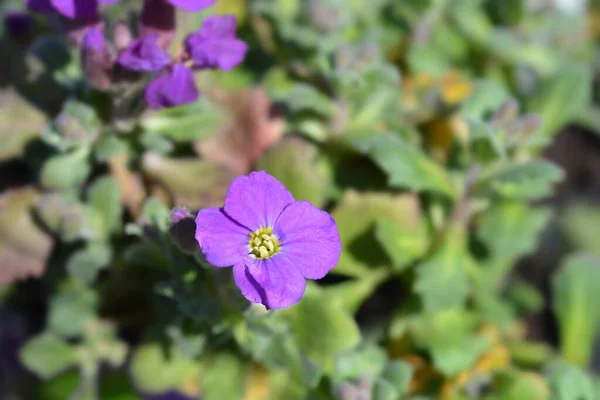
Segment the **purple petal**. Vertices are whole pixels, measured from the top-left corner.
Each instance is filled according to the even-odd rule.
[[[74,19],[87,19],[96,16],[97,12],[97,5],[98,5],[96,0],[50,0],[55,9],[63,15],[69,18]]]
[[[285,208],[276,222],[273,233],[279,238],[281,246],[281,256],[289,259],[296,269],[307,279],[321,279],[332,269],[337,265],[341,251],[341,243],[339,233],[334,219],[326,212],[319,209],[306,201],[296,201]]]
[[[186,11],[199,11],[205,8],[212,6],[217,0],[168,0],[171,4]]]
[[[172,107],[191,103],[197,100],[199,93],[197,89],[192,71],[180,64],[175,64],[167,73],[163,74],[150,82],[145,91],[145,98],[146,102],[150,108],[156,109]]]
[[[254,231],[264,227],[273,227],[277,219],[286,206],[294,201],[292,194],[278,181],[275,178],[263,171],[253,172],[246,176],[242,176],[237,178],[231,183],[226,196],[224,209],[226,213],[238,222],[243,225]]]
[[[105,46],[104,35],[99,30],[95,29],[89,29],[86,34],[83,41],[82,48],[83,52],[93,51],[99,53],[104,53],[107,51]]]
[[[190,56],[196,68],[219,68],[223,70],[230,70],[244,60],[248,47],[245,43],[235,37],[236,21],[234,16],[230,15],[224,16],[212,16],[205,19],[201,28],[195,33],[188,36],[186,40],[186,49]]]
[[[248,258],[244,261],[234,265],[233,270],[234,280],[244,296],[250,301],[256,303],[262,303],[268,309],[286,308],[296,303],[301,299],[306,287],[306,282],[298,270],[288,257],[281,257],[278,253],[277,255],[269,259],[259,260]]]
[[[248,246],[250,235],[250,231],[233,220],[221,209],[217,208],[208,208],[200,210],[196,218],[196,238],[204,255],[209,263],[217,267],[227,267],[242,262],[249,252]]]
[[[158,35],[150,35],[131,42],[125,51],[118,57],[118,63],[128,69],[136,71],[157,71],[167,66],[171,61],[171,55],[167,52],[157,45]]]

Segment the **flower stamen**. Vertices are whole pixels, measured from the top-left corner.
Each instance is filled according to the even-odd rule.
[[[279,252],[281,246],[280,245],[278,237],[272,233],[274,228],[270,227],[262,228],[250,233],[249,245],[250,255],[258,259],[266,259],[270,258]]]

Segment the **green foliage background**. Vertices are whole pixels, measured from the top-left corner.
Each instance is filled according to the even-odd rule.
[[[0,75],[0,310],[11,310],[18,322],[0,322],[0,363],[15,373],[0,371],[0,397],[22,399],[131,400],[169,392],[207,400],[377,399],[594,400],[600,398],[600,380],[588,368],[598,334],[600,291],[599,210],[586,202],[569,207],[559,217],[546,202],[566,172],[540,155],[564,126],[574,123],[600,133],[597,85],[600,8],[593,2],[581,11],[570,12],[524,0],[218,0],[216,6],[203,13],[178,15],[178,36],[182,38],[211,13],[234,13],[250,50],[244,64],[231,72],[203,71],[195,76],[204,94],[196,104],[155,112],[140,109],[135,97],[125,100],[123,87],[100,93],[90,87],[82,73],[78,51],[68,45],[56,20],[36,15],[29,35],[17,37],[4,30],[0,46],[7,58]],[[283,182],[296,197],[330,211],[338,225],[344,249],[339,264],[324,281],[310,283],[303,300],[288,309],[266,312],[262,306],[248,304],[233,283],[230,271],[208,266],[193,239],[193,223],[188,219],[175,225],[169,220],[172,207],[198,208],[221,205],[230,181],[254,169],[264,169]],[[561,231],[569,244],[551,253],[561,267],[552,277],[550,298],[514,272],[517,261],[534,252],[549,223]],[[525,318],[549,309],[555,318],[558,345],[532,340]],[[123,1],[104,9],[108,25],[139,9],[140,2]],[[20,1],[3,1],[2,11],[24,8]],[[8,334],[17,337],[9,346],[1,342]],[[18,342],[18,361],[11,358]]]

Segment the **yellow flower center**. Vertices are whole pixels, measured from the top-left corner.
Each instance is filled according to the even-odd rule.
[[[259,228],[256,232],[251,232],[249,243],[250,254],[257,259],[266,259],[270,258],[279,252],[281,247],[278,238],[273,232],[273,227]]]

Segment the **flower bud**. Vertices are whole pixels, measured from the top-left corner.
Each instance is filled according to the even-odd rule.
[[[196,224],[192,214],[185,208],[176,208],[172,211],[169,223],[169,230],[173,241],[184,253],[193,254],[199,251],[199,245],[195,238]]]
[[[108,89],[111,83],[112,67],[112,61],[111,56],[103,36],[99,30],[94,29],[90,29],[85,36],[82,46],[82,62],[85,76],[94,88],[100,90],[104,90]]]
[[[156,33],[159,37],[157,44],[164,49],[168,48],[175,36],[176,20],[175,10],[174,6],[165,0],[145,0],[140,21],[140,35],[144,36]]]
[[[127,24],[123,21],[120,21],[115,24],[113,31],[113,41],[117,50],[119,53],[125,50],[129,46],[133,39],[132,34]]]

